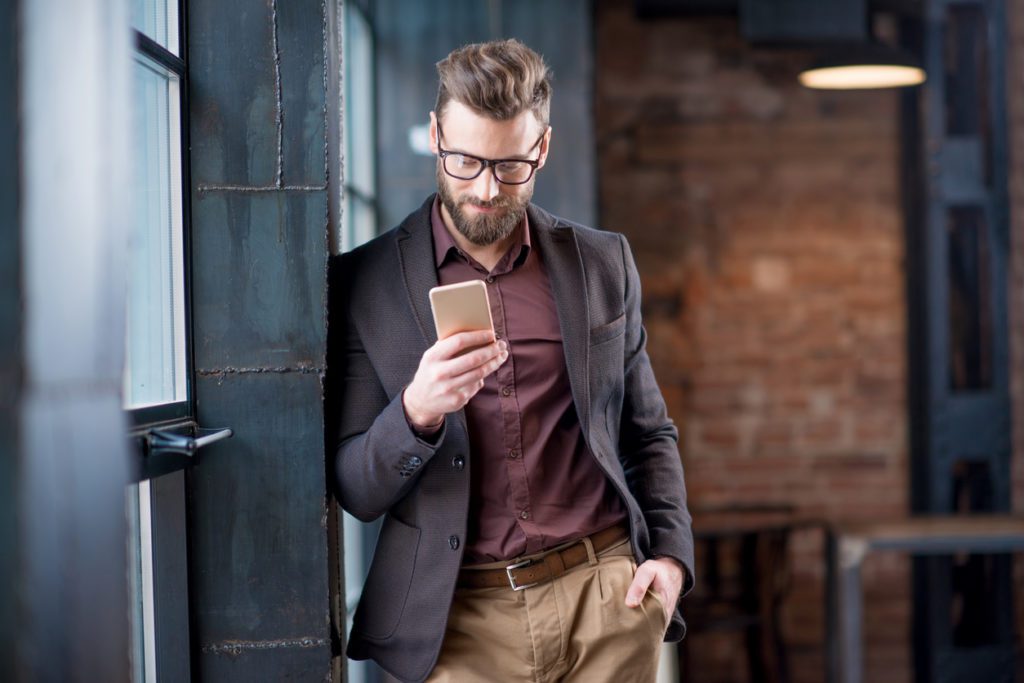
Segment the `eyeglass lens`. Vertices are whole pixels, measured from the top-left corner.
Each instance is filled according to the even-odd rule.
[[[484,165],[480,159],[455,153],[447,155],[444,159],[445,171],[456,178],[465,179],[473,179],[481,173]],[[527,163],[513,160],[499,162],[493,166],[496,177],[500,181],[508,183],[522,183],[529,179],[533,169],[531,165]]]

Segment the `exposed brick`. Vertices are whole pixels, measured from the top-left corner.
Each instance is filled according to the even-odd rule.
[[[595,92],[602,226],[628,235],[643,277],[650,355],[673,418],[680,426],[683,455],[693,507],[761,503],[792,504],[805,514],[852,521],[901,517],[909,510],[905,252],[899,160],[898,94],[891,92],[816,93],[799,87],[795,75],[812,53],[801,50],[751,47],[742,41],[735,18],[691,16],[684,21],[638,22],[631,0],[605,0],[595,4],[597,76]],[[902,682],[912,679],[908,561],[897,554],[877,553],[865,564],[866,680]],[[782,609],[793,681],[822,680],[822,549],[819,534],[799,533],[789,547],[795,582]],[[1011,164],[1011,255],[1009,277],[1013,419],[1012,491],[1015,510],[1024,513],[1024,219],[1024,164]],[[1007,3],[1009,110],[1011,159],[1024,157],[1024,3]],[[690,647],[702,681],[745,680],[742,642],[724,635],[701,635]],[[1024,600],[1016,600],[1018,633],[1024,633]],[[1015,562],[1015,584],[1024,586],[1024,562]]]
[[[666,22],[637,22],[629,0],[596,4],[597,52],[596,107],[602,226],[628,235],[643,276],[651,358],[663,386],[670,413],[680,426],[690,497],[695,506],[769,502],[793,505],[805,513],[854,520],[905,514],[908,506],[907,462],[904,253],[899,189],[898,98],[894,93],[815,93],[799,87],[795,77],[807,51],[752,48],[741,41],[735,19],[713,17]],[[796,535],[789,551],[800,580],[783,606],[794,681],[822,679],[822,545],[818,534]],[[905,585],[906,567],[881,562],[867,578],[867,617],[882,620],[881,636],[868,635],[866,665],[874,680],[908,680],[909,600],[881,594],[873,586]],[[690,646],[704,681],[745,679],[742,640],[703,635]]]

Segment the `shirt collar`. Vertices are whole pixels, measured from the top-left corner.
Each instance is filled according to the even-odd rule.
[[[469,256],[463,254],[445,225],[440,210],[440,197],[436,194],[431,209],[431,227],[433,236],[435,264],[439,269],[453,251],[457,254],[464,255],[468,260]],[[510,251],[517,255],[514,266],[524,262],[531,249],[531,242],[529,224],[525,211],[523,217],[517,229],[520,239],[512,245]]]

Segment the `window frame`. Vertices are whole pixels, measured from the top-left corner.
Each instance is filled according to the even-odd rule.
[[[174,73],[179,78],[179,133],[181,169],[181,208],[182,257],[185,352],[185,400],[125,409],[129,419],[129,436],[138,439],[143,458],[137,472],[137,481],[188,466],[188,460],[180,459],[153,469],[145,455],[145,435],[154,428],[195,436],[197,428],[195,394],[195,371],[192,317],[191,198],[191,182],[189,156],[189,96],[188,59],[185,38],[187,34],[187,9],[185,0],[177,0],[178,14],[177,55],[133,26],[134,50]]]
[[[132,25],[133,55],[145,57],[178,77],[178,156],[180,169],[182,289],[185,378],[185,399],[124,410],[128,421],[128,434],[136,455],[131,485],[138,490],[126,493],[129,520],[130,571],[134,580],[137,568],[140,573],[131,597],[142,602],[137,613],[135,604],[130,605],[131,613],[142,619],[131,627],[137,630],[131,643],[132,677],[140,673],[146,683],[152,674],[156,681],[171,680],[187,683],[192,679],[191,624],[188,545],[187,468],[193,464],[192,456],[152,453],[148,436],[153,429],[195,438],[199,430],[196,407],[192,291],[192,252],[189,71],[187,45],[188,21],[187,0],[167,0],[177,7],[177,55]]]

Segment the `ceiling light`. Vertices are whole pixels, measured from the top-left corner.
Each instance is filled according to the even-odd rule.
[[[926,73],[915,58],[908,53],[889,46],[877,44],[848,45],[830,53],[807,69],[800,73],[799,80],[805,87],[817,89],[868,89],[904,87],[922,84],[926,79]]]

